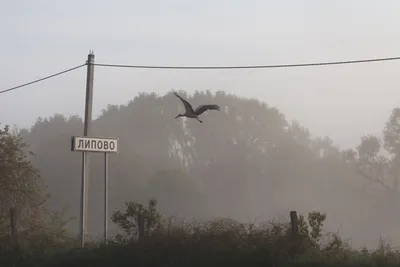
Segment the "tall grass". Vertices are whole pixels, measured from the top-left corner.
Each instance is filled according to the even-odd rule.
[[[216,219],[205,222],[184,222],[176,220],[161,220],[153,230],[146,233],[145,237],[141,240],[131,236],[127,232],[113,239],[107,247],[94,243],[86,249],[74,249],[69,245],[63,248],[49,249],[40,254],[28,255],[22,252],[12,255],[8,253],[8,262],[3,258],[0,266],[11,266],[11,262],[16,266],[55,266],[97,267],[114,266],[189,266],[193,267],[202,266],[288,266],[327,266],[400,266],[400,252],[392,250],[382,239],[379,247],[374,251],[363,250],[354,250],[336,234],[323,232],[322,228],[325,218],[324,214],[313,212],[308,215],[307,223],[303,216],[299,216],[299,234],[294,236],[291,231],[289,222],[278,222],[242,223],[229,219]]]

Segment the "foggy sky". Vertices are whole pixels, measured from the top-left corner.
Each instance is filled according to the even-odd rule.
[[[108,63],[142,65],[228,65],[279,64],[360,59],[367,58],[399,56],[400,34],[399,1],[391,0],[382,1],[362,0],[319,1],[315,0],[301,1],[212,0],[194,1],[173,0],[163,1],[84,1],[17,0],[0,2],[0,33],[2,41],[0,48],[0,90],[17,85],[84,63],[89,49],[94,49],[97,63]],[[94,113],[95,117],[108,104],[125,104],[141,91],[163,93],[172,89],[183,89],[189,91],[208,89],[213,91],[220,90],[246,97],[255,97],[277,107],[290,119],[297,119],[315,135],[328,135],[342,147],[356,146],[361,135],[380,133],[392,109],[399,106],[399,86],[398,73],[400,62],[386,62],[355,65],[281,69],[201,71],[117,69],[95,67]],[[5,94],[0,95],[0,122],[22,126],[30,126],[39,116],[46,117],[56,113],[84,115],[85,67],[71,73]]]

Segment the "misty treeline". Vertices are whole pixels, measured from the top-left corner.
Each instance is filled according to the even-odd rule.
[[[202,114],[202,124],[193,119],[173,119],[183,108],[181,102],[170,92],[162,96],[152,93],[141,93],[126,105],[109,105],[93,123],[93,136],[119,137],[119,153],[109,157],[109,211],[122,210],[126,201],[136,201],[144,203],[153,198],[157,198],[159,211],[166,216],[174,215],[187,220],[220,217],[228,217],[241,221],[265,220],[282,215],[287,216],[289,210],[296,210],[303,213],[313,210],[325,211],[328,216],[326,225],[329,229],[354,238],[353,242],[377,239],[382,232],[391,236],[393,241],[400,240],[398,228],[400,216],[397,211],[400,198],[398,182],[400,171],[399,157],[400,149],[400,109],[394,109],[381,136],[365,136],[360,138],[360,145],[353,149],[341,149],[328,137],[315,137],[297,121],[289,122],[279,110],[255,99],[242,98],[222,92],[197,91],[192,96],[180,91],[180,94],[194,105],[207,103],[220,105],[221,111]],[[77,233],[80,202],[81,168],[81,154],[70,150],[71,135],[82,135],[84,121],[78,116],[65,117],[59,113],[49,118],[39,118],[30,129],[21,129],[17,131],[35,155],[27,155],[27,159],[39,171],[43,184],[43,193],[36,194],[44,199],[36,205],[51,215],[50,211],[65,211],[64,217],[77,217],[66,225],[69,231]],[[93,153],[90,157],[89,207],[88,232],[94,237],[100,236],[103,225],[103,155]],[[0,156],[1,168],[1,196],[17,201],[14,196],[24,196],[24,192],[13,189],[31,190],[34,186],[22,177],[33,177],[29,174],[4,176],[9,167],[6,144],[0,143],[2,152]],[[15,205],[3,200],[2,218],[9,218],[5,206]]]

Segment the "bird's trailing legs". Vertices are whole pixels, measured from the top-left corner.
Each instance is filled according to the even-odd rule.
[[[181,97],[175,92],[174,91],[174,95],[179,98],[184,105],[185,109],[185,113],[183,114],[179,114],[174,118],[183,117],[194,118],[200,122],[201,123],[203,122],[197,117],[206,111],[209,110],[220,110],[220,108],[219,106],[214,104],[210,105],[201,105],[199,106],[194,110],[189,102],[185,100]]]

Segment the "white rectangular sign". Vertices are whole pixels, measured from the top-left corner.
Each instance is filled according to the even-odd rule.
[[[113,153],[117,153],[118,151],[118,139],[112,138],[85,137],[73,136],[72,139],[72,151],[85,152],[92,152]]]

